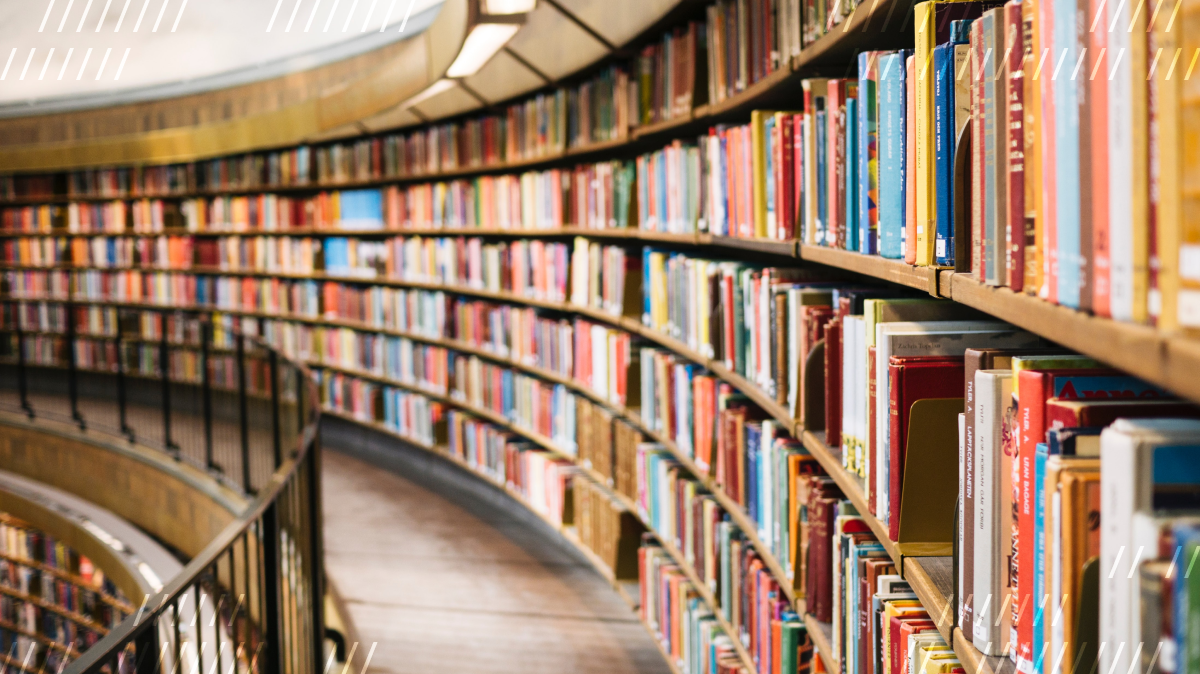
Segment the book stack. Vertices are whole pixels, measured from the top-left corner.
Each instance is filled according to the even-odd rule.
[[[10,515],[0,513],[0,645],[8,652],[19,652],[28,666],[64,666],[64,654],[81,651],[93,645],[135,610],[115,585],[87,558],[53,537]]]

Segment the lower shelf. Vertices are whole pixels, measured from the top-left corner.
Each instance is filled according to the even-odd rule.
[[[906,559],[904,563],[904,576],[913,588],[919,599],[934,621],[943,637],[953,648],[968,674],[1015,674],[1015,663],[1003,656],[986,656],[973,645],[969,636],[954,624],[955,609],[953,599],[954,577],[955,570],[951,557],[915,557]]]

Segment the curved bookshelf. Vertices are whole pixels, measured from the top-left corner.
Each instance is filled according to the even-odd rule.
[[[305,236],[321,237],[450,236],[553,238],[581,236],[612,242],[688,247],[789,258],[900,286],[961,303],[1172,390],[1196,402],[1200,397],[1200,344],[1198,340],[1080,312],[1004,288],[991,287],[952,269],[909,265],[905,262],[786,240],[712,236],[707,233],[678,234],[632,229],[593,229],[566,226],[549,229],[418,228],[377,230],[299,229],[264,231],[200,231],[51,233],[0,232],[0,238],[35,237],[148,237],[166,235],[209,237]],[[909,21],[911,3],[901,0],[864,1],[843,24],[816,40],[781,68],[740,93],[719,102],[697,106],[681,116],[629,130],[628,138],[585,145],[526,159],[366,180],[227,188],[153,195],[51,197],[2,200],[0,206],[150,198],[177,199],[235,194],[294,193],[418,183],[561,166],[586,157],[627,156],[669,138],[685,137],[760,106],[794,100],[799,78],[842,69],[858,50],[911,45],[911,34],[897,29]],[[825,444],[824,433],[805,430],[791,418],[788,410],[747,379],[677,339],[648,328],[634,317],[614,315],[594,308],[521,296],[514,293],[426,282],[310,273],[266,272],[192,266],[186,269],[137,268],[152,272],[171,271],[230,276],[292,278],[441,291],[462,296],[545,309],[587,318],[635,335],[703,367],[751,399],[811,452],[857,509],[914,590],[970,674],[1013,671],[1007,659],[983,657],[950,619],[953,586],[944,583],[944,559],[905,555],[888,536],[887,527],[871,514],[860,478],[843,469],[839,449]],[[783,567],[757,535],[757,528],[743,507],[736,503],[669,438],[647,426],[636,411],[613,403],[572,378],[456,339],[434,338],[359,321],[206,306],[190,309],[401,337],[483,358],[566,388],[605,408],[663,447],[711,493],[756,550],[793,605],[804,612]],[[560,457],[575,460],[561,452],[550,438],[512,424],[505,416],[430,390],[373,373],[313,359],[312,365],[411,391],[445,403],[530,440]],[[696,572],[667,540],[659,543],[687,575],[728,634],[735,635]],[[437,447],[425,446],[379,424],[334,411],[325,412],[391,435],[472,471],[471,466]],[[831,648],[830,627],[804,616],[817,651],[836,669],[838,660]],[[582,475],[603,487],[614,501],[641,519],[635,504],[609,488],[603,476],[575,462]],[[167,311],[177,308],[159,303],[94,301],[82,297],[72,303]],[[570,531],[558,529],[604,575],[605,567]],[[34,267],[8,265],[3,268],[41,271],[51,269],[119,271],[113,268],[64,266]],[[64,302],[65,298],[12,298],[24,302]],[[733,638],[740,660],[751,662],[743,644]],[[631,604],[635,603],[609,573],[606,577]],[[519,495],[500,485],[523,504]]]

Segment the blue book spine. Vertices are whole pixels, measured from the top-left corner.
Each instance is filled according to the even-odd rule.
[[[750,512],[748,514],[753,521],[758,521],[758,492],[757,467],[759,459],[759,447],[761,440],[761,426],[755,426],[748,424],[745,426],[746,464],[743,468],[746,479],[746,488],[745,501]]]
[[[884,258],[898,259],[903,257],[903,236],[906,210],[904,188],[904,181],[906,113],[905,102],[905,53],[901,50],[881,57],[879,65],[879,145],[879,213],[878,218],[879,252]]]
[[[869,72],[871,53],[863,52],[858,55],[858,79],[856,108],[857,114],[851,119],[856,124],[859,146],[853,155],[856,159],[857,171],[857,204],[846,210],[856,212],[859,230],[858,239],[860,252],[869,253],[870,227],[870,211],[869,164],[871,141],[871,118],[875,106],[869,105],[868,100],[873,97],[874,92],[869,90],[870,84]]]
[[[1058,257],[1057,288],[1057,303],[1074,308],[1079,308],[1081,285],[1080,276],[1081,268],[1080,245],[1081,241],[1079,139],[1078,94],[1083,68],[1079,76],[1072,74],[1081,53],[1076,47],[1076,27],[1074,21],[1056,20],[1053,27],[1053,54],[1065,54],[1062,69],[1053,80],[1055,112],[1054,125],[1056,197],[1055,215]],[[1075,17],[1076,0],[1053,0],[1055,16]]]
[[[954,145],[954,56],[953,45],[946,43],[935,47],[933,54],[933,64],[935,76],[934,119],[936,216],[935,264],[944,266],[954,264],[953,181]]]
[[[845,221],[846,250],[855,251],[859,250],[858,189],[859,185],[858,156],[859,137],[858,130],[858,101],[854,98],[847,98],[846,103],[846,123],[845,184],[846,202],[844,207]]]
[[[1036,450],[1034,481],[1035,504],[1034,511],[1035,540],[1034,561],[1034,597],[1042,597],[1046,595],[1045,522],[1045,508],[1041,506],[1045,501],[1045,470],[1049,452],[1047,444],[1038,442]],[[1034,637],[1032,652],[1034,672],[1039,673],[1044,672],[1043,664],[1045,645],[1044,639]],[[1033,607],[1034,613],[1033,627],[1035,635],[1040,634],[1039,630],[1043,623],[1045,607],[1039,603]]]
[[[651,267],[652,249],[648,247],[644,247],[642,252],[643,256],[643,263],[642,267],[643,279],[643,325],[651,325],[652,316],[651,307],[651,302],[653,294],[652,290],[654,287],[651,283]]]

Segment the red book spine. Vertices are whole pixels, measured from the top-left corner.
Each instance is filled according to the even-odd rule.
[[[964,358],[918,357],[901,359],[893,357],[889,365],[889,449],[890,453],[889,474],[889,538],[897,541],[900,522],[900,513],[909,421],[909,417],[913,403],[921,399],[944,398],[957,398],[961,396],[964,367]]]
[[[1052,384],[1053,378],[1048,372],[1026,370],[1019,372],[1016,384],[1018,404],[1017,421],[1020,425],[1018,456],[1013,459],[1012,483],[1015,517],[1013,524],[1011,574],[1010,586],[1012,591],[1012,630],[1017,634],[1016,653],[1017,663],[1031,659],[1033,634],[1031,601],[1033,592],[1034,556],[1032,552],[1035,523],[1033,472],[1037,443],[1045,441],[1045,402],[1048,397],[1047,387]],[[1022,541],[1026,542],[1023,550]]]
[[[903,378],[905,370],[902,366],[890,365],[889,411],[890,462],[889,507],[889,539],[898,540],[900,500],[902,480],[902,463],[904,455],[904,419],[901,413],[903,401]]]
[[[1006,86],[1007,108],[1009,123],[1006,131],[1008,177],[1008,195],[1006,235],[1007,239],[1007,284],[1015,293],[1022,290],[1024,279],[1025,242],[1024,165],[1024,139],[1023,122],[1025,113],[1023,107],[1024,89],[1023,84],[1024,74],[1023,63],[1024,55],[1021,5],[1019,1],[1008,3],[1004,8],[1006,53],[1008,57]]]

